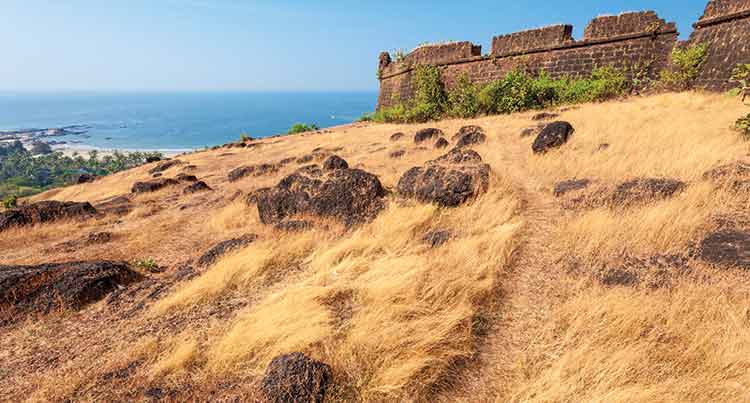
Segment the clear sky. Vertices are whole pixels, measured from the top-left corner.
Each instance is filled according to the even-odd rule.
[[[337,0],[326,1],[158,0],[0,0],[0,91],[108,91],[112,90],[151,91],[229,90],[280,91],[376,90],[377,55],[382,50],[408,49],[427,41],[468,40],[481,45],[486,54],[493,35],[558,23],[572,23],[578,39],[589,20],[598,15],[654,8],[662,18],[676,22],[683,38],[687,37],[708,0],[628,0],[510,1],[500,0],[464,1],[382,0],[375,1]]]

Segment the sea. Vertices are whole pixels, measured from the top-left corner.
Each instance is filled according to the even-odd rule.
[[[53,94],[31,93],[0,93],[0,131],[71,127],[86,127],[85,133],[49,138],[70,147],[129,150],[186,151],[220,144],[239,139],[241,133],[257,138],[286,133],[294,123],[316,124],[320,127],[329,127],[354,122],[363,114],[375,110],[377,92],[186,92],[182,93],[65,93]]]

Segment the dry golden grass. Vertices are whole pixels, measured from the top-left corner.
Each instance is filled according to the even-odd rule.
[[[530,153],[531,138],[519,138],[522,129],[534,125],[530,113],[413,125],[356,125],[332,129],[331,133],[266,139],[256,148],[211,150],[177,157],[198,167],[192,172],[216,191],[182,197],[181,186],[134,198],[134,211],[122,218],[110,217],[79,223],[58,223],[0,233],[0,264],[103,258],[130,260],[151,256],[168,271],[150,276],[153,283],[125,302],[99,303],[77,314],[31,321],[0,329],[0,357],[9,369],[0,369],[0,388],[9,400],[62,401],[145,400],[145,390],[160,389],[176,400],[254,400],[257,396],[256,385],[272,357],[298,350],[332,365],[335,382],[328,396],[335,401],[744,401],[750,394],[750,290],[746,271],[712,267],[689,258],[690,269],[661,288],[601,286],[592,275],[602,267],[618,266],[626,257],[683,256],[709,232],[729,222],[748,230],[748,195],[704,181],[702,173],[718,164],[746,158],[748,143],[728,127],[745,111],[738,101],[719,95],[684,92],[589,105],[561,112],[560,119],[570,121],[577,132],[563,148],[540,157]],[[393,189],[404,171],[443,152],[415,146],[410,139],[390,143],[389,135],[434,126],[450,135],[468,123],[484,127],[489,139],[475,148],[493,169],[489,192],[474,202],[453,210],[388,198],[388,207],[373,221],[349,231],[329,222],[303,233],[282,233],[260,223],[255,209],[245,204],[241,195],[273,184],[300,165],[292,162],[276,174],[227,182],[226,173],[234,168],[309,154],[316,148],[334,150],[352,165],[377,174],[387,188]],[[550,191],[558,180],[590,178],[594,189],[606,189],[636,177],[667,177],[688,182],[685,192],[670,199],[627,208],[564,209]],[[88,184],[61,189],[34,198],[99,202],[128,192],[133,181],[149,179],[146,166]],[[174,273],[217,242],[252,233],[258,240],[223,257],[211,267],[196,269],[194,278],[174,284]],[[118,241],[68,252],[49,247],[97,231],[113,231]],[[430,248],[421,237],[436,229],[452,231],[454,237],[440,248]],[[405,157],[391,160],[389,152],[404,149]],[[179,166],[164,173],[168,178],[181,170]]]

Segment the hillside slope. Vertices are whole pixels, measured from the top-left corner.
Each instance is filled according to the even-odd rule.
[[[163,170],[162,178],[193,174],[214,190],[184,194],[185,182],[153,192],[129,195],[134,182],[152,180],[152,164],[83,184],[47,192],[31,199],[90,202],[103,214],[91,219],[62,221],[0,232],[0,267],[89,260],[132,261],[142,280],[117,287],[108,296],[79,310],[65,309],[11,316],[0,327],[0,392],[9,401],[113,401],[260,400],[264,371],[275,356],[299,351],[330,366],[333,380],[325,395],[329,401],[744,401],[750,393],[750,260],[743,250],[750,247],[750,170],[738,163],[748,159],[748,143],[730,126],[746,109],[737,100],[719,95],[684,93],[653,96],[554,111],[576,129],[568,143],[541,156],[530,151],[534,137],[520,134],[537,123],[531,113],[414,125],[357,124],[314,133],[253,141],[245,147],[222,148],[177,157],[181,163]],[[275,186],[282,178],[334,154],[378,178],[387,192],[373,219],[348,226],[336,217],[295,216],[297,227],[262,223],[256,204],[258,189]],[[450,137],[465,125],[481,126],[487,141],[471,146],[491,168],[486,193],[452,209],[398,196],[398,181],[407,170],[444,155],[457,141]],[[432,139],[415,145],[414,132],[431,126],[442,130],[451,147],[437,150]],[[238,239],[236,249],[201,263],[201,256],[219,242]],[[229,171],[253,165],[244,176],[230,182]]]

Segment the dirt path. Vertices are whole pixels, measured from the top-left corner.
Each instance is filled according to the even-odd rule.
[[[504,401],[512,400],[512,391],[524,372],[518,369],[525,361],[528,352],[532,349],[542,327],[548,322],[554,307],[562,298],[558,291],[566,288],[559,283],[566,277],[557,263],[562,252],[556,247],[555,236],[556,221],[560,215],[560,208],[551,193],[533,175],[528,167],[528,155],[531,151],[525,143],[512,141],[514,147],[504,148],[502,173],[514,183],[522,199],[525,228],[513,267],[502,281],[501,298],[492,329],[480,348],[477,359],[463,371],[461,385],[439,399],[443,401],[465,401],[469,402]]]

